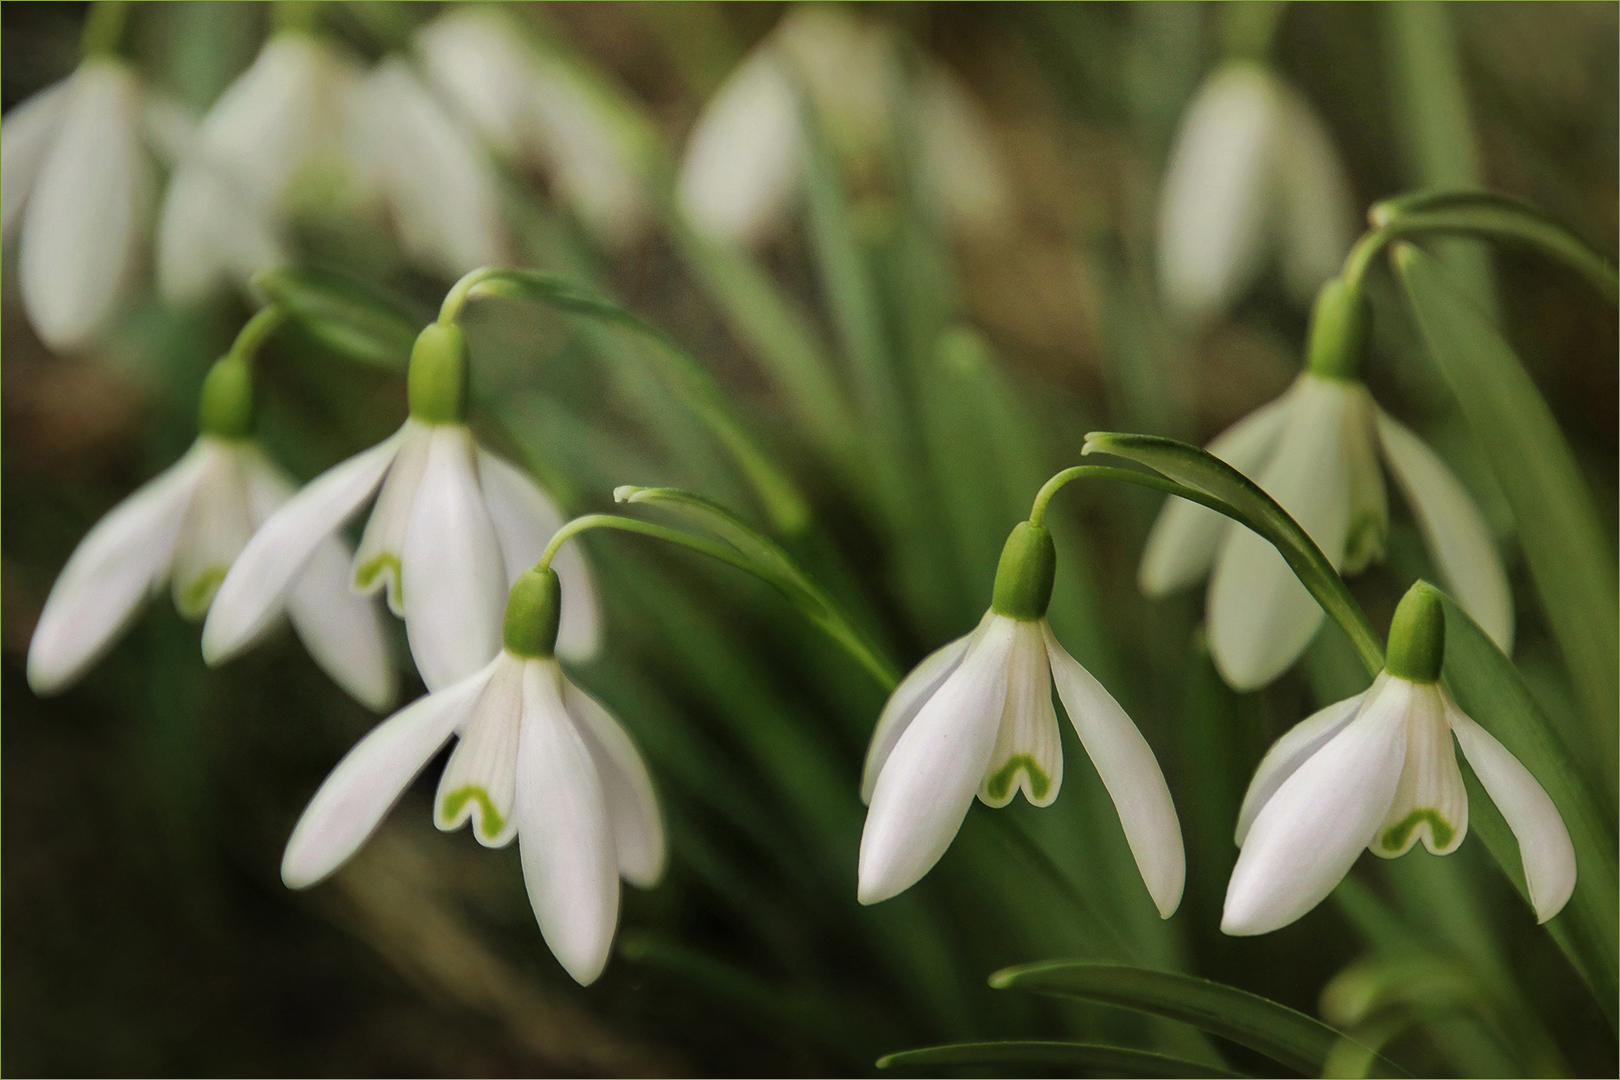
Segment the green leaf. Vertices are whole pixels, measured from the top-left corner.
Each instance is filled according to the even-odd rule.
[[[1239,1077],[1248,1075],[1229,1071],[1185,1059],[1147,1051],[1096,1043],[1030,1040],[1010,1040],[942,1045],[892,1053],[877,1060],[878,1068],[899,1068],[950,1065],[1020,1065],[1053,1066],[1108,1075],[1126,1075],[1156,1077]]]
[[[1589,719],[1594,757],[1605,764],[1603,776],[1612,793],[1620,692],[1616,657],[1620,652],[1620,600],[1616,593],[1615,553],[1604,538],[1597,513],[1574,458],[1547,405],[1501,333],[1452,283],[1444,267],[1415,246],[1403,243],[1396,246],[1392,257],[1428,350],[1452,390],[1461,411],[1512,508],[1522,546],[1546,614]]]
[[[1319,1075],[1330,1052],[1344,1036],[1335,1029],[1293,1009],[1247,991],[1187,975],[1116,965],[1075,961],[1051,960],[1004,969],[989,977],[995,988],[1026,990],[1110,1004],[1182,1021],[1254,1050],[1307,1075]],[[1408,1075],[1392,1063],[1377,1057],[1380,1068],[1395,1076]]]
[[[263,271],[254,276],[253,285],[320,342],[353,360],[396,371],[404,371],[420,328],[429,320],[413,312],[405,303],[382,292],[373,285],[330,271],[306,268],[289,268]]]

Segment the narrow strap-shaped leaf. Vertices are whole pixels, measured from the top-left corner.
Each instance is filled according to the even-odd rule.
[[[989,981],[995,988],[1028,990],[1110,1004],[1182,1021],[1254,1050],[1307,1075],[1319,1075],[1328,1056],[1343,1033],[1296,1010],[1247,991],[1187,975],[1116,965],[1078,961],[1050,960],[1004,969],[993,974]],[[1386,1059],[1377,1058],[1380,1069],[1393,1076],[1408,1075]]]
[[[357,281],[335,272],[306,268],[284,268],[259,272],[253,279],[253,286],[321,343],[357,361],[396,371],[405,370],[418,332],[428,320],[425,314],[418,316],[401,300],[388,296],[369,283]]]
[[[1501,333],[1449,280],[1445,267],[1416,247],[1398,243],[1392,256],[1428,351],[1446,380],[1513,511],[1521,543],[1549,623],[1558,642],[1589,720],[1594,757],[1601,762],[1606,785],[1613,792],[1617,713],[1620,703],[1616,657],[1620,650],[1620,601],[1616,594],[1615,553],[1604,538],[1596,510],[1571,451],[1547,405]]]
[[[1032,1040],[1008,1040],[941,1045],[889,1054],[877,1060],[878,1068],[901,1068],[948,1065],[1024,1065],[1055,1066],[1104,1074],[1155,1077],[1228,1078],[1248,1075],[1185,1059],[1142,1050],[1096,1043]]]

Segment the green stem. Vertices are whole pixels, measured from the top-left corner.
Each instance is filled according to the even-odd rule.
[[[503,272],[502,268],[487,266],[474,269],[455,282],[444,298],[437,321],[444,325],[452,325],[458,321],[465,305],[471,297],[472,290],[479,285],[496,277]]]
[[[1199,490],[1162,478],[1135,471],[1106,466],[1081,465],[1064,469],[1049,479],[1038,492],[1033,503],[1029,519],[1031,524],[1041,525],[1049,503],[1059,490],[1072,480],[1083,478],[1104,478],[1122,481],[1180,497],[1203,505],[1241,521],[1229,505],[1217,498]]]
[[[127,18],[129,7],[127,0],[98,0],[91,8],[83,29],[81,40],[81,55],[86,59],[98,56],[116,56]]]
[[[540,571],[547,570],[562,544],[579,534],[595,528],[610,528],[644,535],[681,545],[753,574],[753,569],[747,561],[724,546],[697,538],[683,532],[653,523],[611,514],[590,514],[571,520],[558,529],[543,552],[535,568]]]
[[[272,304],[261,309],[247,321],[233,342],[228,355],[245,362],[251,362],[263,344],[287,318],[286,312],[280,305]]]

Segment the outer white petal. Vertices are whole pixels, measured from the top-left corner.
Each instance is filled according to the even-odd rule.
[[[1356,234],[1354,204],[1348,179],[1325,124],[1302,95],[1289,86],[1279,85],[1277,102],[1279,128],[1272,171],[1279,202],[1278,228],[1284,283],[1300,302],[1309,303],[1323,283],[1338,273]]]
[[[413,419],[407,419],[401,430],[399,449],[383,482],[354,556],[351,578],[353,590],[366,596],[385,588],[388,606],[397,615],[404,616],[403,590],[400,583],[403,546],[411,511],[426,463],[434,429]]]
[[[524,663],[504,651],[468,722],[460,727],[460,739],[439,781],[433,818],[438,828],[449,832],[471,819],[475,838],[485,847],[500,848],[517,836],[516,779],[523,696]]]
[[[311,656],[345,691],[375,711],[387,711],[398,696],[398,678],[390,657],[385,629],[376,604],[353,594],[348,585],[351,557],[345,543],[336,536],[329,536],[318,544],[286,602],[291,624]],[[256,528],[293,497],[293,483],[255,447],[246,454],[245,466],[251,514]]]
[[[653,887],[663,875],[667,857],[664,831],[652,779],[635,745],[619,723],[601,704],[565,677],[563,681],[563,699],[570,717],[574,720],[595,765],[611,823],[619,871],[624,880],[641,887]]]
[[[1254,277],[1265,251],[1267,206],[1270,196],[1269,172],[1278,134],[1278,103],[1273,78],[1257,65],[1241,61],[1226,64],[1207,79],[1186,113],[1172,149],[1160,201],[1158,228],[1160,285],[1168,304],[1188,316],[1199,316],[1229,305]]]
[[[0,125],[0,233],[9,244],[19,213],[26,201],[58,129],[61,115],[68,99],[72,81],[71,76],[40,91],[10,110]]]
[[[250,516],[246,480],[241,467],[242,445],[202,436],[197,441],[198,450],[208,463],[199,474],[175,544],[171,573],[172,594],[177,609],[184,617],[200,620],[206,613],[217,588],[252,533],[254,523]]]
[[[990,123],[969,91],[953,74],[937,66],[929,70],[919,91],[918,109],[920,133],[921,179],[931,197],[956,228],[971,233],[992,233],[1009,228],[1013,209],[1012,187],[998,152]]]
[[[551,164],[554,192],[573,209],[592,233],[609,246],[622,246],[635,238],[647,221],[648,210],[634,161],[620,131],[590,88],[580,84],[576,78],[559,64],[547,63],[535,75],[530,91],[538,138],[545,144]]]
[[[1060,735],[1052,702],[1052,680],[1042,628],[1044,621],[1016,621],[1014,642],[1007,661],[1008,684],[996,740],[977,795],[987,806],[1004,807],[1020,790],[1033,806],[1048,806],[1055,800],[1062,784],[1063,761]]]
[[[1218,555],[1210,584],[1207,609],[1212,655],[1227,683],[1240,690],[1259,688],[1281,674],[1305,648],[1324,617],[1321,609],[1271,544],[1243,527],[1229,530]],[[1346,450],[1358,387],[1305,374],[1297,382],[1286,425],[1273,455],[1257,481],[1301,526],[1336,567],[1341,562],[1350,522],[1351,470]]]
[[[980,785],[993,748],[1007,694],[1007,663],[1017,625],[1014,620],[998,616],[986,620],[974,634],[961,663],[924,705],[900,737],[879,774],[863,830],[859,860],[858,900],[865,905],[880,902],[910,887],[938,861],[956,835]]]
[[[1146,540],[1138,574],[1139,588],[1149,597],[1162,597],[1205,578],[1232,520],[1207,507],[1181,498],[1169,497]],[[1258,476],[1282,436],[1294,390],[1292,386],[1284,394],[1246,416],[1220,434],[1206,446],[1207,451],[1250,478]]]
[[[1511,653],[1514,637],[1514,612],[1510,587],[1494,541],[1475,503],[1454,475],[1417,435],[1379,409],[1375,414],[1378,434],[1390,469],[1411,508],[1445,582],[1460,603],[1505,653]]]
[[[451,8],[418,30],[414,44],[426,75],[465,120],[469,121],[488,144],[507,156],[516,156],[524,149],[531,78],[536,66],[533,56],[516,38],[517,30],[501,15],[488,8]]]
[[[446,686],[487,664],[501,649],[502,618],[508,589],[498,542],[478,483],[472,435],[465,427],[447,425],[433,428],[426,465],[412,505],[402,552],[401,567],[407,637],[419,671],[430,690]]]
[[[589,749],[565,709],[561,694],[561,673],[555,664],[530,661],[524,665],[523,717],[519,748],[517,791],[521,859],[526,886],[543,936],[562,966],[583,986],[595,981],[606,963],[618,915],[619,875],[613,835],[601,783]]]
[[[1379,857],[1394,858],[1406,852],[1421,838],[1427,851],[1439,855],[1449,854],[1461,844],[1466,835],[1468,822],[1468,795],[1457,763],[1439,684],[1419,684],[1413,687],[1407,718],[1406,752],[1397,789],[1369,849]]]
[[[379,724],[349,751],[318,789],[293,830],[282,861],[282,879],[295,890],[312,886],[334,872],[358,850],[418,773],[466,719],[496,670],[497,660],[457,684],[421,698]]]
[[[1162,917],[1167,918],[1178,908],[1185,881],[1185,857],[1179,821],[1168,787],[1153,753],[1138,729],[1104,687],[1060,645],[1043,619],[1045,643],[1057,691],[1081,741],[1116,806],[1128,842],[1148,890]]]
[[[19,259],[22,298],[32,324],[47,345],[60,351],[85,344],[113,314],[138,263],[142,223],[150,196],[149,165],[140,144],[140,90],[134,73],[118,61],[90,60],[73,76],[70,95],[62,110],[59,130],[40,166],[22,225]]]
[[[799,106],[794,89],[777,54],[767,46],[752,53],[724,83],[699,118],[688,139],[679,174],[678,197],[683,214],[698,232],[715,239],[736,243],[752,243],[762,238],[778,221],[796,191],[801,164]]]
[[[398,434],[323,473],[262,524],[232,566],[214,599],[202,635],[203,658],[211,665],[222,663],[247,647],[271,625],[321,544],[353,515],[378,486],[393,460],[402,435]]]
[[[1248,832],[1228,887],[1221,929],[1229,935],[1265,934],[1295,921],[1324,899],[1340,881],[1377,830],[1394,795],[1406,749],[1405,723],[1412,683],[1389,678],[1376,693],[1366,695],[1358,716],[1288,777],[1259,812]]]
[[[256,271],[285,264],[287,256],[269,221],[221,168],[195,157],[184,163],[171,179],[160,210],[157,241],[158,286],[166,299],[175,304],[193,301],[231,280],[244,284]]]
[[[179,461],[136,491],[93,527],[70,557],[49,594],[30,643],[27,667],[28,682],[37,694],[53,694],[64,690],[106,651],[139,611],[141,606],[168,578],[177,535],[200,476],[210,463],[201,446],[196,446]]]
[[[1539,923],[1557,915],[1571,897],[1577,878],[1577,867],[1573,845],[1558,810],[1536,779],[1504,746],[1444,696],[1446,716],[1467,761],[1517,838],[1531,900]]]
[[[478,450],[479,478],[499,542],[509,588],[522,573],[536,564],[553,534],[563,524],[564,516],[544,491],[522,469],[482,449]],[[600,644],[600,608],[588,563],[579,542],[568,542],[559,550],[551,565],[559,575],[562,594],[562,610],[556,651],[561,658],[579,663],[594,656]]]
[[[1273,744],[1261,761],[1244,797],[1235,830],[1235,843],[1241,847],[1256,816],[1283,783],[1303,764],[1355,717],[1367,695],[1377,689],[1378,682],[1389,677],[1381,672],[1371,689],[1352,697],[1330,704],[1294,726]]]
[[[973,637],[971,633],[944,645],[927,656],[901,682],[892,693],[880,715],[871,738],[863,769],[861,794],[862,804],[869,804],[880,773],[896,743],[924,705],[959,665]],[[988,611],[981,621],[981,626],[994,614]]]

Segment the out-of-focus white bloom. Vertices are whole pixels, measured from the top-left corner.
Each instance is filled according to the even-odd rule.
[[[591,232],[609,245],[619,246],[635,238],[646,225],[648,213],[628,139],[590,89],[565,64],[532,50],[506,16],[487,8],[459,8],[448,11],[425,26],[416,37],[416,51],[431,82],[494,150],[510,158],[527,160],[548,172],[556,196],[573,209]]]
[[[1272,251],[1280,258],[1286,286],[1302,301],[1308,301],[1320,285],[1336,273],[1354,238],[1354,215],[1349,185],[1327,130],[1308,102],[1281,78],[1250,60],[1227,62],[1208,77],[1186,113],[1172,149],[1161,196],[1158,233],[1160,285],[1166,301],[1184,316],[1200,317],[1228,307],[1252,283]]]
[[[72,75],[11,110],[0,129],[0,183],[4,232],[8,238],[20,219],[19,278],[24,307],[39,337],[54,350],[65,351],[86,345],[116,312],[135,275],[152,187],[151,168],[142,141],[143,90],[133,70],[116,59],[100,56],[86,60]]]
[[[28,680],[38,694],[63,692],[109,649],[151,596],[169,582],[177,609],[188,618],[199,619],[208,611],[218,587],[253,532],[289,499],[294,486],[250,439],[226,439],[204,433],[185,456],[108,513],[79,544],[52,588],[33,636],[28,657]],[[344,590],[350,559],[344,542],[330,535],[314,545],[288,587],[265,613],[266,624],[285,611],[310,654],[349,694],[381,711],[393,702],[397,687],[376,605]]]
[[[1511,591],[1491,535],[1472,499],[1448,468],[1415,434],[1380,409],[1361,382],[1321,377],[1306,371],[1284,395],[1235,424],[1208,444],[1208,451],[1252,479],[1288,511],[1337,568],[1351,574],[1382,556],[1388,509],[1378,462],[1380,454],[1406,497],[1440,573],[1460,603],[1504,651],[1511,651],[1514,625]],[[1269,542],[1206,507],[1171,497],[1148,536],[1139,571],[1140,587],[1149,596],[1163,596],[1211,574],[1206,613],[1212,655],[1225,679],[1237,689],[1257,689],[1280,675],[1302,652],[1323,620],[1322,610]]]
[[[755,243],[777,227],[797,192],[803,168],[800,87],[814,107],[829,144],[857,174],[883,170],[898,127],[897,97],[904,89],[901,65],[887,31],[831,5],[800,5],[791,10],[772,33],[738,67],[711,100],[690,134],[680,173],[678,193],[682,210],[695,228],[707,236],[733,243]],[[918,87],[915,107],[920,181],[935,205],[959,230],[974,231],[1004,227],[1012,209],[1011,189],[987,123],[973,97],[957,77],[937,63],[929,63]]]
[[[548,649],[523,649],[509,631],[506,646],[480,670],[421,699],[383,722],[349,752],[318,790],[293,831],[282,864],[282,878],[291,888],[309,888],[336,870],[358,850],[413,779],[453,735],[460,739],[441,776],[434,808],[435,825],[448,831],[470,821],[479,844],[498,849],[518,837],[526,886],[543,936],[563,967],[582,985],[595,981],[606,963],[619,911],[619,878],[646,888],[660,880],[666,861],[665,838],[650,777],[630,738],[605,708],[568,679]]]
[[[1050,533],[1025,522],[1010,537],[997,580],[996,601],[974,632],[933,652],[904,679],[891,696],[874,731],[863,772],[862,799],[870,804],[860,847],[858,897],[865,905],[882,901],[910,887],[928,872],[950,846],[976,796],[989,806],[1005,806],[1020,789],[1034,806],[1051,805],[1061,786],[1063,763],[1059,730],[1050,695],[1054,684],[1075,729],[1118,810],[1125,835],[1152,899],[1164,918],[1173,913],[1180,901],[1186,872],[1181,834],[1170,793],[1150,747],[1125,712],[1100,683],[1059,644],[1043,615],[1051,588]],[[1017,544],[1033,537],[1033,562],[1045,561],[1044,595],[1033,605],[1008,604],[1003,582],[1019,570]]]

